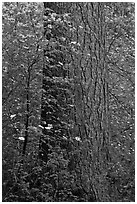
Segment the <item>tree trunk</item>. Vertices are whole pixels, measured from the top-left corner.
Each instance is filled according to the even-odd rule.
[[[104,3],[89,3],[86,8],[88,9],[86,10],[83,9],[81,4],[79,4],[81,12],[83,22],[88,32],[88,36],[90,43],[89,50],[90,48],[90,57],[91,61],[90,66],[90,73],[91,79],[88,88],[87,97],[90,102],[90,116],[89,120],[90,134],[88,139],[90,140],[90,147],[92,150],[92,163],[91,168],[92,170],[90,179],[94,187],[95,187],[98,201],[102,202],[109,201],[108,191],[107,187],[107,183],[105,177],[107,173],[107,168],[109,160],[109,142],[110,138],[109,131],[109,109],[108,86],[108,79],[109,79],[107,66],[106,61],[106,33],[105,28],[106,24],[105,22]],[[87,15],[90,13],[90,16]]]
[[[30,107],[29,95],[30,83],[30,66],[28,66],[28,70],[27,71],[28,75],[27,80],[26,95],[26,114],[25,129],[25,134],[23,148],[22,154],[25,155],[28,141],[28,131],[29,121]]]

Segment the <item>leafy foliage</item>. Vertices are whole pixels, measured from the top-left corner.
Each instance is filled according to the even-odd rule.
[[[3,53],[3,174],[3,202],[10,202],[95,202],[134,202],[134,175],[135,171],[134,152],[134,63],[134,4],[126,2],[107,3],[91,2],[72,3],[56,2],[32,3],[4,2],[3,7],[3,43],[2,47]]]

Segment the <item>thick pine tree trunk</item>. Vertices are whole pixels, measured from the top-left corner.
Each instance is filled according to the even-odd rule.
[[[87,24],[90,31],[90,35],[91,51],[93,55],[91,57],[91,73],[92,79],[91,77],[90,92],[91,111],[90,124],[90,135],[91,147],[93,151],[92,170],[92,174],[91,179],[93,184],[96,191],[98,201],[102,202],[109,201],[108,190],[107,182],[105,177],[107,173],[107,169],[109,160],[109,142],[110,138],[109,131],[109,109],[108,86],[108,71],[106,61],[106,39],[105,22],[104,3],[91,3],[93,7],[89,6],[92,15],[89,19],[85,14],[84,20]]]
[[[92,102],[93,118],[91,122],[91,126],[95,127],[91,129],[91,134],[93,138],[94,152],[96,156],[95,167],[95,178],[97,178],[99,174],[100,175],[100,179],[97,183],[98,189],[97,188],[99,200],[102,202],[107,201],[109,201],[108,193],[107,184],[105,177],[107,173],[107,169],[109,156],[109,132],[109,120],[108,122],[109,116],[109,111],[108,106],[109,108],[108,99],[108,73],[106,61],[105,39],[106,37],[105,30],[105,24],[104,7],[102,3],[98,3],[96,6],[96,14],[98,17],[98,22],[95,33],[97,37],[97,39],[95,39],[95,47],[96,63],[95,65],[93,64],[96,70],[96,72],[93,96]]]
[[[75,18],[75,25],[79,24],[84,30],[83,32],[77,28],[81,35],[75,33],[74,38],[78,41],[76,42],[81,42],[81,51],[80,56],[78,56],[73,60],[73,64],[77,81],[76,80],[75,91],[76,121],[77,126],[79,126],[79,134],[81,138],[82,142],[81,148],[82,150],[81,165],[81,174],[84,182],[85,175],[87,175],[88,181],[85,187],[89,193],[94,191],[97,201],[101,202],[110,201],[108,193],[108,189],[107,182],[106,178],[109,160],[110,159],[109,152],[109,143],[110,139],[109,130],[109,104],[108,85],[109,75],[107,67],[106,58],[106,31],[105,12],[105,8],[104,3],[76,3],[77,13],[78,18]],[[86,59],[87,53],[89,56],[90,62]]]

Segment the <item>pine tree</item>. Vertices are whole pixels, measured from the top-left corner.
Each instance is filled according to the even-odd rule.
[[[69,94],[68,88],[72,86],[68,77],[68,70],[66,66],[67,62],[67,54],[66,50],[67,44],[67,40],[66,36],[67,30],[67,21],[64,16],[59,13],[55,13],[57,8],[55,7],[56,3],[44,3],[45,8],[44,19],[44,35],[46,43],[46,46],[44,50],[44,56],[43,79],[43,91],[42,98],[41,125],[43,129],[43,135],[41,139],[40,146],[40,154],[43,160],[47,162],[48,158],[48,153],[51,153],[50,149],[56,146],[61,146],[66,149],[69,148],[70,143],[69,140],[68,128],[69,114],[70,109],[69,106],[69,102],[71,105],[71,100]]]

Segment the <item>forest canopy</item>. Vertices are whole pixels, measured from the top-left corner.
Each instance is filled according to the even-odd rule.
[[[135,82],[134,78],[135,72],[135,4],[128,2],[4,2],[2,6],[2,149],[2,202],[135,202],[135,135],[134,131],[135,113]]]

